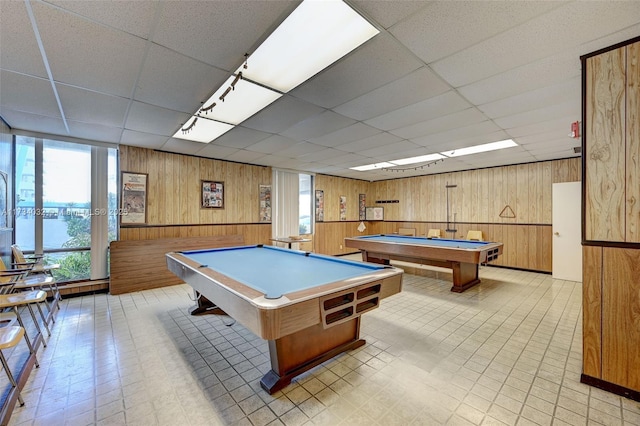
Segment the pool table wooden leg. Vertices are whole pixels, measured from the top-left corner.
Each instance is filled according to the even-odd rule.
[[[345,351],[357,348],[364,345],[366,341],[359,338],[360,316],[348,321],[325,329],[319,324],[275,340],[268,341],[272,368],[261,380],[261,387],[270,394],[274,393],[290,384],[293,378]]]
[[[451,266],[453,274],[453,285],[450,291],[459,293],[463,292],[469,288],[480,283],[479,274],[479,268],[478,264],[462,262],[451,262]]]

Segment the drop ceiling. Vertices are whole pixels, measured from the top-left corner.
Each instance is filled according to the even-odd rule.
[[[171,138],[220,86],[299,3],[288,1],[0,1],[0,117],[17,133],[31,132],[57,138],[122,144],[204,157],[374,181],[393,178],[574,157],[581,140],[569,136],[571,123],[581,119],[580,56],[640,35],[640,9],[638,1],[347,1],[381,33],[219,138],[207,144]],[[499,151],[453,158],[434,164],[418,164],[403,170],[353,171],[352,167],[451,150],[511,138],[519,146]]]

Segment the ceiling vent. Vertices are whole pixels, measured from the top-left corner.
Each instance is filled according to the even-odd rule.
[[[579,154],[581,154],[582,150],[582,147],[580,146],[576,147],[573,148],[574,153]]]

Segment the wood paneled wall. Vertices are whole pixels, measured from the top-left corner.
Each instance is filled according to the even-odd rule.
[[[553,183],[580,180],[581,169],[579,158],[560,160],[376,182],[319,175],[315,176],[315,188],[324,192],[324,222],[317,223],[312,243],[300,247],[324,254],[338,255],[353,252],[344,247],[344,237],[364,234],[396,232],[398,227],[415,227],[424,236],[429,228],[446,229],[446,183],[458,185],[450,191],[451,212],[456,214],[457,237],[465,238],[467,230],[481,230],[486,240],[500,241],[505,244],[503,255],[495,264],[504,266],[551,272],[551,192]],[[247,244],[270,244],[271,224],[259,224],[258,194],[259,184],[271,184],[271,168],[231,163],[123,146],[120,150],[121,170],[149,174],[148,226],[121,227],[120,240],[137,240],[241,234]],[[201,179],[225,181],[225,209],[200,209],[200,183]],[[367,206],[384,206],[385,222],[366,222],[366,232],[359,233],[359,194],[365,194]],[[340,196],[345,196],[347,204],[346,220],[340,221]],[[377,200],[399,200],[399,203],[375,204]],[[500,213],[508,206],[506,216],[514,213],[515,217],[500,217]]]
[[[255,166],[156,151],[147,149],[125,146],[120,146],[120,169],[125,172],[148,173],[147,223],[151,225],[182,225],[255,223],[259,222],[259,184],[271,184],[272,172],[270,167]],[[201,208],[201,180],[225,181],[224,191],[224,209]]]
[[[449,190],[450,222],[455,216],[456,222],[473,223],[551,224],[552,183],[581,181],[581,164],[579,158],[551,161],[424,176],[372,183],[372,201],[368,200],[368,205],[374,205],[375,200],[399,200],[399,203],[387,204],[377,204],[384,207],[385,220],[394,221],[416,221],[447,222],[446,184],[458,186]]]
[[[583,303],[583,370],[582,381],[640,400],[640,295],[640,228],[640,210],[638,204],[640,196],[640,37],[625,44],[582,57],[584,97],[583,102],[583,115],[585,132],[583,141],[584,165],[584,192]]]

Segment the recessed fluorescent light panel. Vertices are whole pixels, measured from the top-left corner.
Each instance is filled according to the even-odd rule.
[[[201,117],[193,127],[192,121],[177,131],[174,137],[208,143],[261,110],[289,91],[307,80],[379,33],[377,29],[345,3],[340,0],[304,0],[247,59],[246,63],[239,67],[236,71],[203,105],[207,112],[197,111],[192,118]],[[181,129],[189,129],[186,133]],[[215,107],[211,108],[215,101]]]
[[[430,154],[426,155],[395,160],[389,162],[395,165],[404,165],[420,163],[432,161],[445,158],[442,154]]]
[[[185,125],[174,134],[173,138],[181,139],[205,143],[208,143],[230,130],[235,126],[228,124],[215,121],[200,117],[196,117],[194,116],[189,119]],[[182,128],[187,129],[193,125],[194,120],[197,120],[196,124],[186,133],[182,132]]]
[[[376,35],[380,32],[342,0],[306,0],[301,3],[283,22],[249,57],[247,69],[239,68],[238,72],[242,71],[244,77],[285,93],[296,87]]]
[[[442,152],[442,154],[448,157],[456,157],[466,155],[476,154],[478,153],[496,150],[517,146],[517,144],[511,139],[479,145],[468,147],[446,152]]]
[[[232,90],[228,91],[236,76],[231,76],[220,89],[213,94],[202,106],[206,108],[215,102],[216,106],[206,113],[198,111],[197,115],[211,119],[237,125],[264,108],[282,96],[280,93],[247,81],[240,79],[235,83]],[[219,98],[225,93],[224,102]]]
[[[437,153],[421,156],[395,160],[391,160],[387,162],[373,164],[355,167],[352,167],[353,170],[363,171],[381,168],[390,168],[395,166],[399,166],[420,163],[424,163],[444,159],[448,157],[455,157],[502,149],[518,146],[512,139],[499,141],[445,152]]]
[[[376,169],[387,168],[392,167],[395,165],[394,164],[387,162],[383,162],[379,163],[367,165],[349,168],[351,169],[359,171],[364,171]]]

